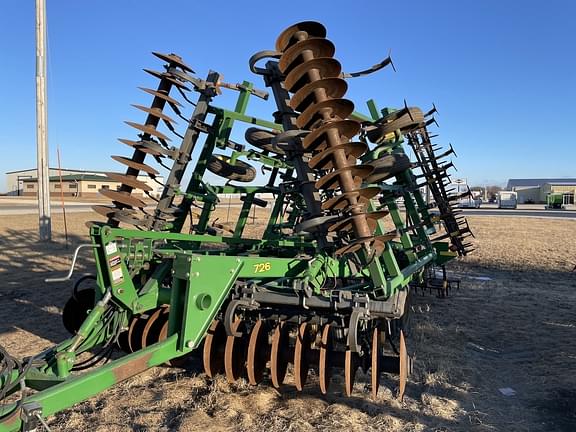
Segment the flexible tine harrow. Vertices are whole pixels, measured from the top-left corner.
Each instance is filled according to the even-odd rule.
[[[274,50],[259,51],[249,60],[250,71],[261,77],[273,96],[270,121],[246,114],[251,97],[267,100],[269,94],[247,81],[229,84],[214,70],[203,80],[176,54],[153,54],[165,63],[163,72],[144,70],[159,80],[157,89],[142,88],[152,99],[150,106],[132,105],[147,116],[143,123],[125,122],[138,133],[136,138],[118,140],[133,150],[132,156],[111,156],[127,170],[106,175],[121,187],[99,191],[113,203],[93,207],[107,222],[89,222],[91,246],[96,264],[94,274],[79,278],[62,312],[63,323],[72,338],[21,362],[0,347],[0,402],[0,431],[32,430],[45,423],[44,418],[155,365],[183,366],[189,357],[200,352],[207,377],[223,374],[230,383],[245,378],[251,385],[269,384],[281,390],[289,384],[304,392],[311,372],[322,395],[331,392],[354,393],[357,370],[365,372],[372,397],[377,400],[382,374],[397,374],[396,395],[403,398],[412,364],[407,345],[411,290],[425,285],[446,293],[449,285],[444,265],[453,258],[468,254],[473,246],[465,240],[472,234],[465,219],[453,209],[452,202],[462,195],[447,190],[452,163],[441,160],[455,153],[451,147],[444,152],[432,143],[428,128],[434,121],[435,108],[425,113],[416,107],[378,109],[373,101],[368,101],[369,116],[358,112],[346,95],[349,79],[363,76],[393,64],[389,57],[367,70],[346,74],[334,56],[335,48],[321,23],[307,21],[290,26],[279,35]],[[235,223],[219,223],[214,213],[221,194],[238,194],[241,201],[240,215]],[[269,208],[267,222],[257,238],[246,238],[247,219],[255,207]],[[233,111],[213,104],[223,89],[239,92]],[[435,266],[443,267],[443,281],[434,281]],[[426,202],[420,190],[426,186],[435,202]],[[411,162],[403,148],[406,141],[416,155]],[[209,184],[214,175],[226,180],[224,185]],[[340,388],[330,384],[336,374],[343,378]],[[174,116],[184,125],[179,131]],[[429,210],[438,206],[437,217]],[[191,230],[182,232],[188,221]],[[237,141],[243,132],[245,143]]]

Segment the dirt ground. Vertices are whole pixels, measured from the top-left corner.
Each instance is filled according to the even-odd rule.
[[[202,373],[200,363],[193,360],[184,368],[156,368],[131,379],[92,399],[65,411],[50,420],[51,430],[94,431],[308,431],[312,430],[345,431],[576,431],[576,272],[571,272],[576,262],[576,221],[529,218],[470,217],[469,222],[476,235],[477,250],[467,258],[450,265],[450,278],[461,278],[461,288],[446,299],[437,298],[434,294],[417,295],[413,307],[413,329],[408,341],[410,350],[417,357],[404,402],[393,399],[398,380],[384,376],[377,400],[370,400],[367,376],[357,375],[353,398],[344,397],[342,379],[335,376],[330,394],[322,397],[315,377],[311,376],[303,393],[297,394],[288,377],[286,386],[279,392],[266,385],[253,387],[244,382],[231,386],[222,377],[211,381]],[[48,246],[37,242],[36,216],[0,217],[0,343],[17,357],[33,354],[67,337],[59,315],[70,292],[68,283],[46,284],[43,279],[66,273],[73,247],[65,248],[59,214],[54,220],[55,241]],[[73,214],[68,219],[71,245],[87,242],[85,221],[98,218],[92,214]],[[81,257],[76,275],[91,271],[91,263],[86,251]],[[257,219],[251,230],[255,231],[259,224]],[[223,210],[221,220],[225,222],[227,215]],[[227,217],[233,219],[237,209]]]

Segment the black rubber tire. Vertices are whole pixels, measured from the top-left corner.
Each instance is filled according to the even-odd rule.
[[[62,316],[62,320],[65,328],[70,334],[75,335],[87,316],[89,311],[94,307],[95,297],[95,293],[93,289],[82,289],[75,292],[75,293],[66,303],[63,309]]]
[[[232,180],[243,182],[250,182],[254,180],[256,176],[256,169],[247,163],[239,160],[236,161],[235,165],[230,164],[228,156],[217,154],[211,156],[206,168],[211,172],[219,176]]]
[[[251,127],[246,130],[245,134],[245,138],[248,143],[263,150],[266,150],[272,153],[281,155],[285,155],[285,151],[272,143],[272,139],[274,138],[276,134],[270,131],[262,129]]]
[[[390,154],[368,163],[375,168],[371,175],[366,178],[366,183],[370,184],[379,183],[397,175],[411,167],[410,159],[404,154]]]

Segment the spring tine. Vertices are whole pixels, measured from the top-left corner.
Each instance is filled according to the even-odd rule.
[[[434,103],[431,105],[434,107],[424,114],[424,117],[428,117],[433,114],[438,112],[438,111]]]
[[[376,64],[367,69],[360,71],[352,73],[343,73],[340,75],[344,78],[354,78],[363,76],[371,74],[384,68],[389,64],[396,73],[396,69],[389,52],[388,57]]]

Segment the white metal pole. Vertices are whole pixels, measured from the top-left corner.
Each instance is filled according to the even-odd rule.
[[[38,192],[39,226],[39,236],[41,241],[51,241],[51,226],[50,203],[48,147],[47,138],[47,106],[46,83],[46,29],[45,25],[46,11],[45,0],[36,0],[36,96],[37,150],[37,170]]]

